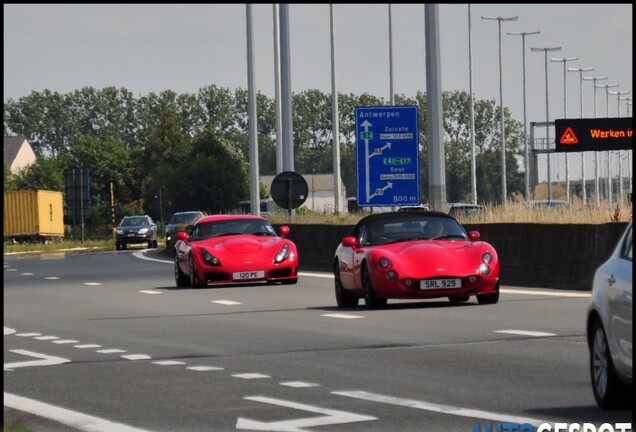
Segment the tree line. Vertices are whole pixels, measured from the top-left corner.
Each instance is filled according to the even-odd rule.
[[[64,191],[64,170],[72,168],[89,168],[91,181],[91,222],[97,225],[110,223],[112,183],[118,216],[139,210],[158,217],[161,203],[164,214],[181,210],[200,209],[211,214],[236,210],[239,201],[249,199],[249,180],[248,91],[210,85],[200,89],[197,94],[178,94],[170,90],[136,97],[124,88],[107,87],[102,89],[87,87],[65,94],[46,90],[4,102],[4,135],[25,135],[38,157],[35,163],[17,174],[11,174],[5,161],[4,189],[39,189]],[[294,94],[292,98],[294,170],[301,174],[333,173],[331,94],[314,89]],[[463,90],[442,93],[446,190],[448,202],[472,202],[470,161],[471,155],[470,95]],[[476,178],[478,202],[495,204],[501,201],[501,168],[500,109],[494,100],[474,100]],[[342,177],[348,198],[356,196],[356,156],[355,107],[388,105],[385,99],[366,94],[338,94],[340,160]],[[276,123],[275,100],[257,91],[257,131],[260,175],[276,175]],[[523,127],[504,106],[507,191],[510,198],[523,193],[524,178],[516,161],[522,156]],[[413,97],[395,94],[395,105],[417,105],[419,109],[419,159],[421,202],[428,202],[428,146],[426,93],[419,92]],[[268,192],[261,186],[261,196],[265,198]]]

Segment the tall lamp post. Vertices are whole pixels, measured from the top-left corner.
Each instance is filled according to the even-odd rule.
[[[612,203],[612,190],[611,173],[610,175],[611,167],[611,152],[607,150],[607,194],[608,204],[611,209]],[[599,88],[605,88],[606,98],[606,117],[609,118],[609,88],[614,88],[619,86],[619,84],[600,84],[595,86]]]
[[[595,151],[594,155],[595,163],[595,189],[596,206],[600,206],[600,200],[599,177],[599,164],[598,151]],[[594,118],[597,118],[597,86],[596,82],[607,79],[606,75],[605,77],[583,77],[583,80],[592,80],[594,85],[593,87],[594,93]]]
[[[524,157],[525,179],[525,199],[530,201],[530,193],[529,186],[530,188],[529,167],[529,156],[527,128],[526,93],[526,70],[525,51],[526,53],[525,44],[525,36],[540,34],[540,31],[534,31],[532,32],[507,32],[508,35],[518,35],[522,36],[522,49],[523,83],[523,110],[524,132]]]
[[[617,150],[616,152],[618,160],[618,182],[619,186],[618,195],[618,202],[622,203],[623,199],[623,191],[624,193],[623,187],[622,168],[622,164],[621,151]],[[613,95],[617,95],[617,117],[621,118],[621,112],[620,105],[621,95],[625,95],[630,94],[631,91],[625,90],[623,91],[609,91],[608,93]]]
[[[546,142],[548,145],[550,141],[549,134],[549,96],[548,87],[548,57],[547,53],[554,51],[560,51],[562,47],[546,47],[544,48],[531,48],[531,51],[536,52],[544,52],[545,58],[545,78],[546,100]],[[548,200],[551,201],[552,199],[552,186],[551,177],[550,156],[550,152],[546,152],[547,160],[548,182]]]
[[[583,97],[583,77],[581,73],[594,70],[594,67],[580,67],[578,68],[568,68],[568,72],[578,72],[579,74],[580,105],[580,118],[584,118]],[[586,188],[585,165],[585,152],[581,152],[581,172],[582,194],[582,198],[583,204],[587,204]]]
[[[501,39],[501,25],[502,21],[514,21],[518,20],[518,16],[510,17],[486,17],[482,16],[482,19],[491,20],[497,20],[498,22],[499,70],[499,83],[500,105],[500,113],[501,151],[501,170],[502,206],[506,206],[507,202],[506,177],[506,164],[505,151],[506,145],[505,141],[504,118],[503,93],[502,72]]]
[[[566,72],[567,72],[566,63],[570,61],[575,61],[579,59],[578,57],[573,57],[571,58],[551,58],[550,61],[553,62],[561,62],[563,65],[563,72],[564,94],[564,118],[568,118],[567,113],[567,95]],[[569,161],[568,154],[566,151],[565,155],[565,164],[566,186],[566,199],[569,203],[570,199],[570,192],[569,169]]]

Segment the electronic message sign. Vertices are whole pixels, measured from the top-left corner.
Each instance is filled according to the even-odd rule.
[[[594,151],[623,150],[632,150],[632,117],[628,118],[605,118],[583,119],[555,119],[555,152],[571,152]]]

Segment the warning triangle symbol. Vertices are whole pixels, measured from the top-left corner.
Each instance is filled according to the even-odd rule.
[[[570,127],[568,127],[565,131],[561,137],[560,142],[560,144],[577,144],[579,143],[578,139]]]

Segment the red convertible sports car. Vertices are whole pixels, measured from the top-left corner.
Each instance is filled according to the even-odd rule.
[[[253,215],[213,215],[199,218],[188,232],[178,232],[174,250],[174,274],[177,287],[197,287],[210,285],[259,282],[290,284],[296,284],[298,276],[298,257],[296,245],[285,236],[289,233],[289,226],[280,226],[281,236],[277,235],[272,225],[264,217]]]
[[[353,235],[345,237],[337,247],[334,258],[335,294],[338,307],[356,307],[360,298],[364,299],[367,308],[374,309],[386,306],[388,299],[424,299],[448,297],[451,302],[465,302],[474,294],[479,304],[493,304],[499,301],[499,259],[493,246],[481,240],[478,231],[468,231],[451,216],[445,213],[432,211],[407,212],[379,213],[366,216],[357,223]]]

